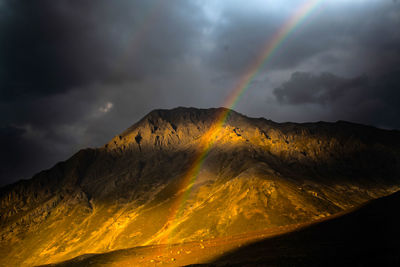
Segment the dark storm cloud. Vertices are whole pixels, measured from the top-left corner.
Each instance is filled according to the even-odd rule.
[[[2,184],[21,178],[27,178],[37,171],[50,167],[58,161],[65,159],[80,148],[87,146],[99,146],[154,107],[148,103],[154,102],[157,107],[159,92],[154,91],[153,87],[161,87],[165,81],[149,86],[147,80],[156,77],[164,76],[196,48],[196,38],[202,30],[201,25],[204,21],[195,3],[172,1],[168,3],[162,0],[142,1],[109,1],[103,0],[94,2],[82,1],[24,1],[0,0],[0,114],[1,139],[7,149],[1,150],[2,169],[0,175]],[[115,101],[122,103],[124,107],[116,106]],[[176,95],[182,88],[176,88]],[[120,110],[126,110],[121,116]]]
[[[98,37],[96,32],[91,30],[95,27],[94,21],[85,18],[84,14],[70,15],[68,10],[61,2],[51,1],[8,1],[3,4],[3,16],[1,16],[1,41],[0,46],[1,60],[1,84],[2,100],[9,98],[24,97],[24,95],[38,95],[59,93],[92,79],[92,73],[98,73],[103,64],[93,64],[99,59],[97,53],[105,49],[104,44],[95,41]],[[87,67],[91,68],[91,73],[84,73]]]
[[[52,162],[52,158],[59,158],[55,150],[37,143],[25,138],[26,130],[20,128],[9,126],[11,127],[4,127],[0,128],[0,144],[2,151],[0,154],[0,163],[1,161],[0,170],[0,187],[11,182],[21,179],[22,177],[26,178],[31,176],[41,168],[46,168],[49,161]]]
[[[178,106],[214,107],[221,105],[245,70],[259,57],[263,47],[303,1],[223,0],[165,1],[161,0],[75,1],[70,0],[58,1],[0,0],[0,136],[3,148],[0,157],[5,164],[1,169],[0,179],[2,184],[21,178],[29,178],[33,173],[65,159],[82,147],[101,145],[155,108],[170,108]],[[253,116],[263,116],[278,121],[331,120],[348,119],[386,127],[398,127],[398,83],[400,60],[400,36],[398,32],[400,21],[400,5],[389,0],[352,1],[325,0],[278,48],[271,59],[254,79],[236,108],[242,113]],[[285,83],[291,73],[299,72]]]
[[[330,73],[315,74],[300,72],[293,73],[290,79],[274,90],[274,93],[278,101],[282,104],[299,106],[299,111],[303,105],[320,105],[323,109],[325,114],[321,114],[321,119],[330,120],[344,119],[387,128],[400,128],[400,122],[398,119],[400,112],[400,71],[395,72],[389,72],[381,76],[374,78],[370,78],[363,76],[348,79],[348,78],[339,77]]]
[[[291,104],[311,104],[315,103],[323,105],[329,104],[336,101],[340,98],[346,96],[346,94],[353,90],[366,90],[367,86],[367,77],[358,77],[351,79],[342,78],[330,73],[323,73],[318,75],[314,75],[310,73],[300,72],[296,72],[291,75],[290,80],[285,82],[279,87],[274,90],[274,93],[280,103]]]
[[[293,121],[328,120],[333,121],[341,119],[365,123],[388,128],[400,128],[399,118],[400,114],[399,104],[400,42],[400,5],[391,1],[323,1],[313,14],[295,29],[277,49],[246,92],[246,101],[239,102],[239,108],[242,112],[256,116],[265,116],[280,121]],[[210,55],[210,61],[222,72],[236,78],[241,77],[246,70],[260,55],[263,46],[267,44],[283,24],[303,1],[283,2],[276,3],[272,1],[255,9],[243,8],[238,1],[230,1],[236,3],[221,10],[220,16],[211,32],[216,49]],[[290,73],[294,73],[289,81],[285,81]],[[268,103],[260,101],[268,98]],[[276,12],[277,8],[284,11]]]
[[[194,6],[175,2],[166,3],[162,1],[102,1],[93,2],[61,1],[4,1],[1,8],[0,25],[0,89],[2,100],[33,95],[45,95],[63,92],[95,82],[105,82],[114,83],[129,80],[142,79],[149,74],[155,75],[173,59],[177,59],[191,47],[191,42],[197,28],[192,26],[197,16],[188,17],[185,12],[194,12]]]
[[[309,19],[302,22],[286,39],[277,49],[265,67],[266,72],[273,70],[292,70],[296,68],[303,68],[312,58],[327,71],[335,69],[344,72],[348,71],[362,73],[368,71],[377,71],[378,65],[399,64],[400,53],[398,28],[400,23],[399,18],[400,5],[387,1],[372,1],[367,3],[359,1],[341,1],[337,3],[333,1],[321,1],[321,5],[316,9]],[[211,55],[210,60],[222,70],[235,75],[240,74],[259,56],[264,46],[270,42],[274,35],[304,1],[295,1],[289,4],[282,2],[280,8],[286,10],[279,13],[274,8],[243,9],[240,3],[226,7],[221,13],[218,26],[213,27],[212,35],[217,48]],[[272,5],[270,1],[264,6]]]

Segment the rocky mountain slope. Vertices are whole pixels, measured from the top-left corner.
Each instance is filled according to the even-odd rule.
[[[258,231],[226,237],[169,245],[156,245],[119,250],[101,254],[86,254],[67,261],[56,264],[45,265],[58,267],[99,266],[206,266],[214,267],[221,266],[380,266],[400,266],[400,248],[398,244],[400,237],[400,214],[396,211],[400,204],[400,191],[388,196],[372,200],[358,208],[324,218],[311,223]]]
[[[150,244],[183,242],[229,236],[248,232],[313,221],[359,205],[369,200],[387,195],[399,189],[400,181],[400,133],[346,122],[328,123],[323,122],[302,124],[288,123],[277,123],[264,119],[248,118],[232,110],[221,130],[217,133],[215,142],[209,152],[190,191],[182,181],[195,160],[203,137],[211,127],[220,112],[226,112],[224,108],[216,109],[177,108],[172,110],[155,110],[101,148],[82,150],[66,161],[36,175],[31,179],[4,187],[0,192],[0,266],[18,265],[29,266],[63,261],[86,253],[100,253]],[[173,213],[179,207],[180,214]]]

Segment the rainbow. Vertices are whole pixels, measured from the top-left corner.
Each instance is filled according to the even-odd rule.
[[[159,243],[169,244],[169,238],[174,232],[174,222],[183,216],[186,202],[190,194],[204,162],[210,150],[213,146],[227,119],[231,110],[238,102],[243,94],[248,90],[250,83],[268,61],[269,61],[276,51],[292,32],[298,28],[302,23],[316,8],[322,0],[306,0],[272,37],[265,45],[258,57],[254,61],[246,70],[233,90],[223,105],[226,109],[221,109],[210,128],[202,137],[197,148],[197,152],[191,165],[181,181],[178,193],[178,197],[172,205],[169,219],[165,227],[153,240],[158,239]]]

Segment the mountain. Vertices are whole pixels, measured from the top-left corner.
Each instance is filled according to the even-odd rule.
[[[0,266],[28,266],[60,262],[85,254],[106,252],[154,244],[171,244],[228,237],[256,231],[270,231],[309,223],[356,207],[370,200],[391,194],[400,188],[400,132],[383,130],[372,127],[340,121],[335,123],[277,123],[261,118],[251,118],[223,108],[213,109],[178,108],[170,110],[154,110],[101,148],[81,150],[69,159],[31,178],[0,189]],[[203,153],[205,138],[209,138],[217,117],[225,113],[229,114],[223,125],[212,136],[212,145]],[[198,173],[194,180],[189,174]]]

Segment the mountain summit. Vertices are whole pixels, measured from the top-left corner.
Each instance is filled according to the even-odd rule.
[[[108,252],[115,250],[155,244],[170,244],[224,237],[260,230],[282,228],[313,221],[348,210],[372,199],[391,194],[399,189],[400,159],[400,133],[341,121],[334,123],[277,123],[261,118],[249,118],[239,113],[222,108],[212,109],[177,108],[170,110],[154,110],[122,133],[116,136],[101,148],[81,150],[69,159],[35,175],[32,179],[19,182],[2,188],[0,192],[0,254],[2,266],[29,266],[64,261],[83,254]],[[206,152],[200,151],[203,138],[207,135],[221,112],[229,113],[224,123],[215,135],[212,144]],[[183,182],[195,166],[197,171],[188,184]],[[198,165],[199,153],[206,155]]]

